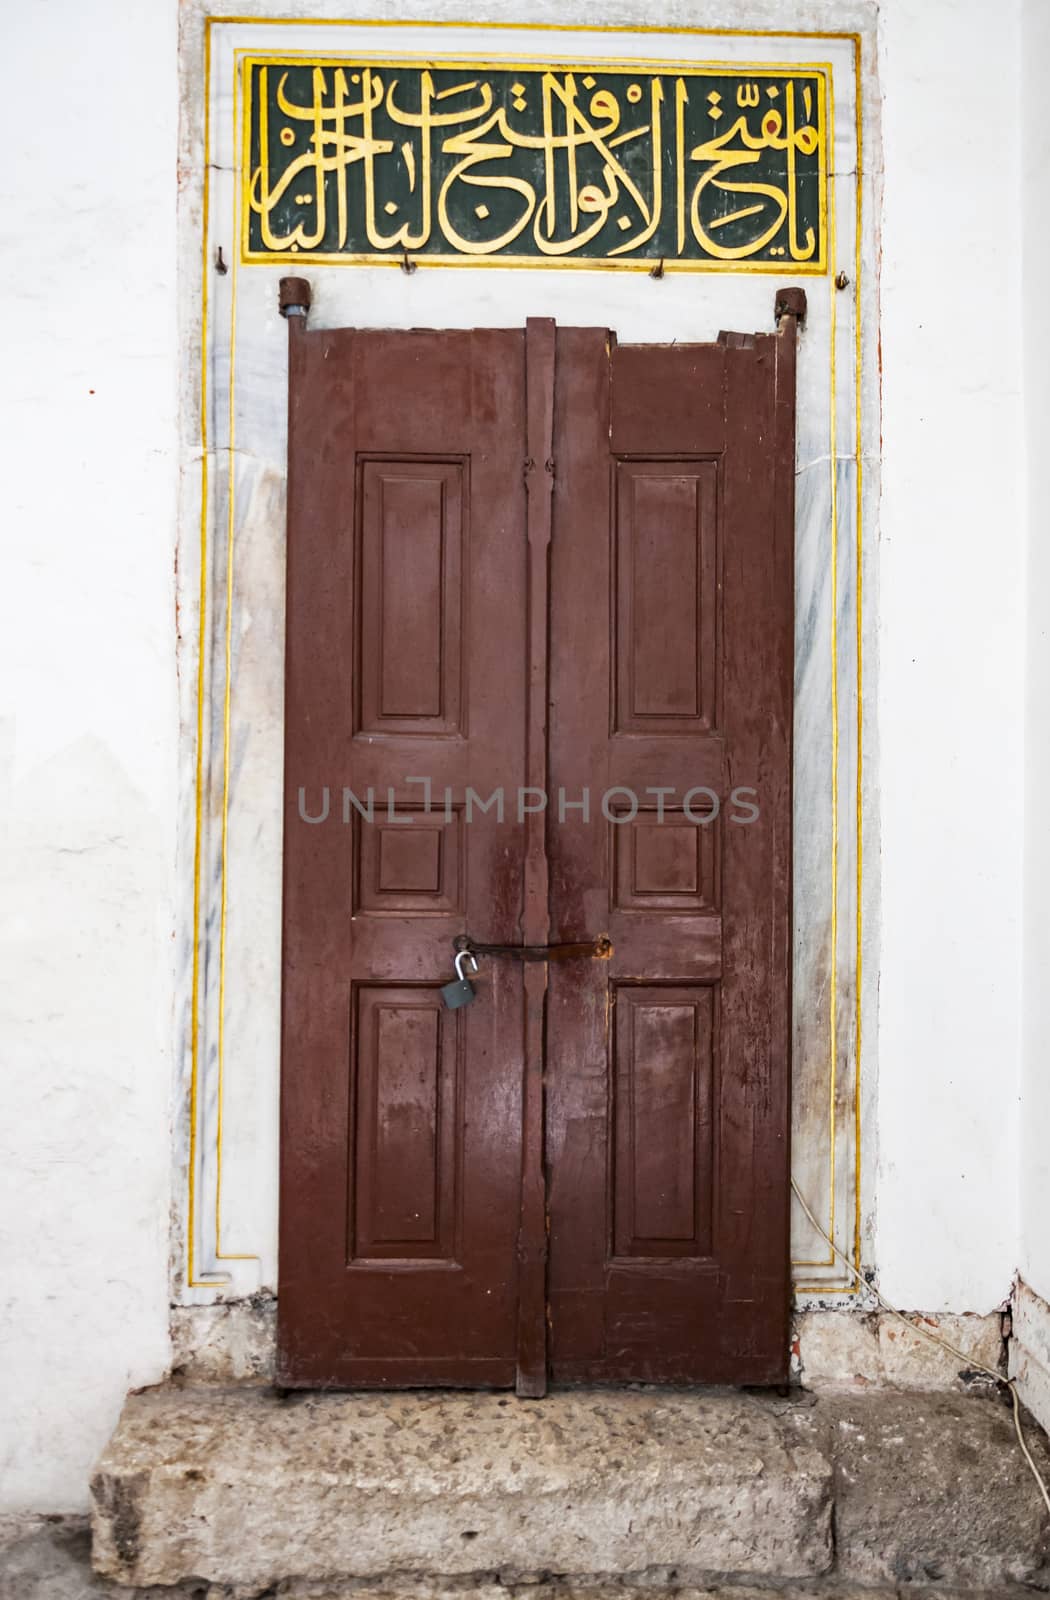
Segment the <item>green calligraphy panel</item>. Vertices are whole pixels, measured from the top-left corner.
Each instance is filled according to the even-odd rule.
[[[587,67],[269,57],[243,62],[243,259],[247,261],[405,262],[615,266],[815,272],[826,271],[827,91],[825,68],[752,66],[685,69],[609,63]]]

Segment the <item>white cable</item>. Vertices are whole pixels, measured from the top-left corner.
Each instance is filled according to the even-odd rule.
[[[980,1371],[1008,1388],[1011,1394],[1015,1429],[1019,1445],[1025,1460],[1037,1484],[1048,1513],[1050,1513],[1050,1491],[1035,1462],[1026,1443],[1021,1425],[1020,1406],[1015,1380],[1003,1378],[1001,1374],[957,1349],[946,1340],[923,1325],[912,1321],[886,1298],[875,1284],[869,1282],[860,1270],[836,1245],[814,1215],[802,1194],[797,1182],[792,1178],[791,1187],[807,1219],[862,1288],[871,1292],[884,1309],[910,1330],[919,1334],[956,1357],[967,1368]]]

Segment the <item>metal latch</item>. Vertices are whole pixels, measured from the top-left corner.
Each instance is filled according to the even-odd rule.
[[[455,947],[460,954],[506,957],[527,962],[544,962],[577,958],[608,959],[613,953],[612,943],[605,934],[594,940],[535,945],[491,944],[476,942],[468,934],[456,937]]]

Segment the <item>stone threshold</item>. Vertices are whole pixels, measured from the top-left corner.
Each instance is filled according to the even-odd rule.
[[[257,1386],[192,1388],[171,1385],[131,1395],[93,1478],[93,1560],[98,1573],[125,1585],[224,1585],[241,1600],[270,1593],[320,1600],[357,1590],[406,1597],[463,1589],[571,1597],[642,1588],[708,1592],[716,1584],[786,1585],[799,1592],[843,1593],[842,1585],[987,1590],[1017,1583],[1050,1590],[1050,1530],[1001,1397],[871,1391],[847,1396],[631,1389],[562,1391],[536,1403],[494,1393],[277,1394]],[[1045,1472],[1050,1470],[1048,1441],[1033,1425],[1029,1444]]]

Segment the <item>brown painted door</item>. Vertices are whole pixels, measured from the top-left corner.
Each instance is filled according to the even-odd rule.
[[[282,1383],[301,1385],[509,1385],[539,1395],[548,1380],[776,1382],[786,1371],[788,1296],[787,1201],[794,322],[786,333],[701,346],[620,348],[608,332],[531,321],[526,332],[416,333],[313,332],[291,324],[279,1369]],[[515,946],[611,937],[611,958],[538,962],[483,956],[475,1003],[451,1012],[440,1005],[456,935]],[[546,813],[518,807],[524,785],[550,796]],[[503,816],[478,802],[502,792]]]
[[[525,782],[525,495],[522,468],[525,396],[524,332],[441,333],[308,332],[292,322],[290,378],[279,1366],[284,1383],[317,1385],[512,1384],[515,1378],[522,1079],[522,971],[510,962],[488,967],[483,1002],[451,1012],[442,1007],[439,988],[451,977],[452,939],[464,930],[494,942],[520,939],[523,831],[513,816],[465,809],[468,787],[481,797]],[[373,791],[374,821],[361,815]]]
[[[573,806],[549,830],[552,940],[571,940],[601,928],[613,941],[610,961],[551,964],[547,1034],[547,1157],[549,1174],[551,1371],[556,1380],[769,1383],[784,1377],[788,1346],[788,1097],[790,930],[790,766],[793,652],[794,333],[716,345],[619,347],[600,330],[563,330],[558,343],[556,416],[574,419],[558,439],[551,574],[550,783],[571,803],[590,790],[591,821]]]

